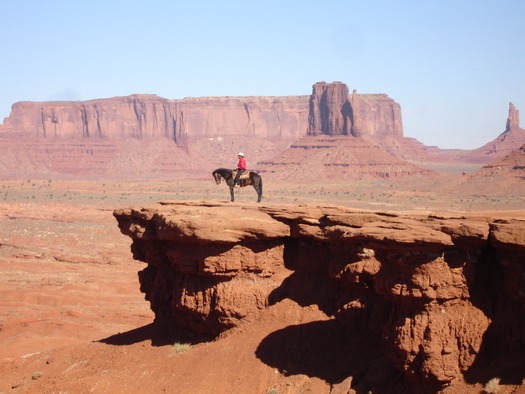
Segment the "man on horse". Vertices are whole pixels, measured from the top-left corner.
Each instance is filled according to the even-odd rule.
[[[246,165],[246,161],[244,157],[244,153],[239,151],[238,156],[239,160],[237,166],[237,172],[234,183],[234,187],[239,187],[239,180],[242,174],[246,171],[247,167]]]
[[[236,171],[241,172],[242,168],[230,170],[229,168],[218,168],[212,172],[212,175],[216,183],[216,184],[220,184],[223,179],[225,181],[230,190],[231,201],[233,202],[235,199],[234,186],[235,179],[233,173]],[[242,182],[242,186],[247,186],[252,185],[256,191],[258,196],[257,202],[261,202],[263,191],[263,186],[262,177],[258,173],[251,171],[242,171],[248,173],[246,177],[243,177]],[[239,167],[243,167],[246,168],[246,163],[243,158],[245,158],[241,151],[239,154]],[[240,179],[237,179],[237,183],[240,187],[239,183]]]

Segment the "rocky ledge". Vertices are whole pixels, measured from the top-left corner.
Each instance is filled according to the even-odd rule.
[[[133,257],[148,264],[139,274],[141,291],[145,293],[158,322],[211,337],[216,337],[258,315],[270,306],[289,298],[304,306],[315,305],[342,325],[350,336],[364,335],[377,338],[383,345],[385,355],[407,380],[430,387],[443,386],[458,378],[476,380],[484,370],[501,378],[503,383],[520,383],[525,376],[525,220],[478,216],[411,214],[359,211],[333,206],[270,206],[176,201],[160,203],[151,207],[122,209],[114,211],[121,232],[131,238]]]

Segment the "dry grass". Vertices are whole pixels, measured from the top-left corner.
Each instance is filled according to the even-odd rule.
[[[174,355],[185,352],[190,349],[191,345],[188,343],[180,343],[178,342],[173,344],[172,349],[171,355],[173,356]]]
[[[484,391],[488,394],[490,394],[497,393],[500,387],[499,385],[500,381],[500,378],[496,377],[494,378],[493,378],[486,383],[484,387]]]

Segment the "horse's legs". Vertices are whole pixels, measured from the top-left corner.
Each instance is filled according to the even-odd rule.
[[[252,184],[257,193],[258,197],[257,203],[258,202],[260,202],[262,197],[262,188],[260,182],[255,182]]]
[[[234,189],[233,185],[229,185],[231,197],[231,202],[234,202]]]

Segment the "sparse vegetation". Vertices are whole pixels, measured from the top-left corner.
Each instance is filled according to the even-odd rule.
[[[181,343],[177,342],[173,344],[172,349],[172,355],[175,355],[186,351],[190,349],[191,345],[187,343]]]
[[[493,378],[486,383],[484,387],[484,392],[488,394],[495,393],[497,393],[500,387],[499,385],[500,381],[500,378],[496,377],[494,378]]]
[[[38,372],[33,373],[32,378],[32,380],[37,380],[44,375],[43,374],[41,371],[36,371]]]

